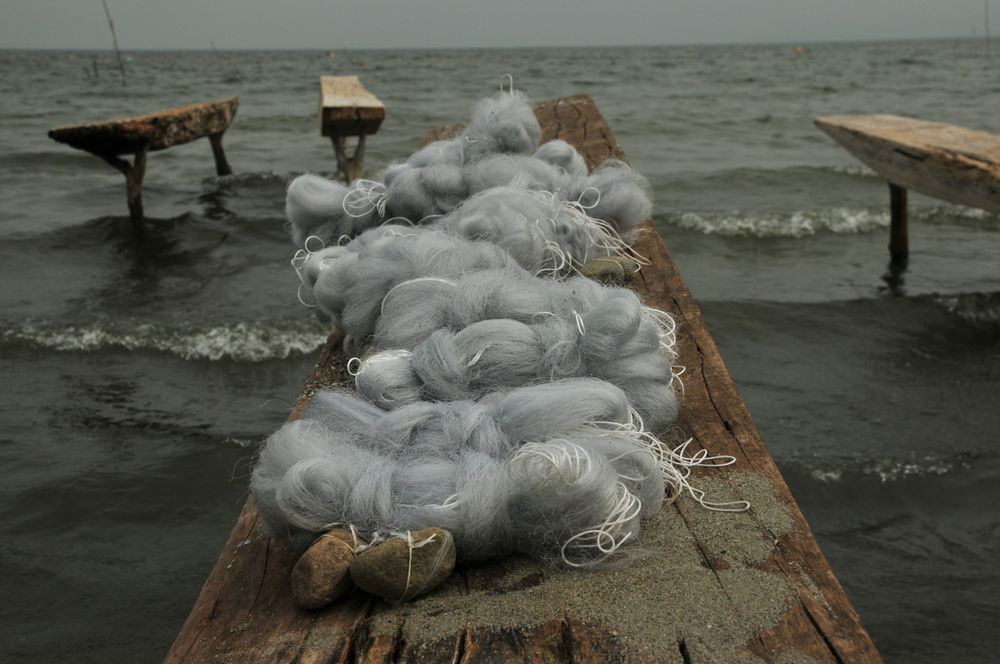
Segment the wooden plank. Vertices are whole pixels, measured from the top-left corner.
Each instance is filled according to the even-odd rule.
[[[958,204],[979,208],[1000,214],[1000,136],[947,124],[890,115],[840,115],[822,117],[815,120],[817,126],[883,178],[895,185]]]
[[[662,434],[671,441],[694,437],[694,444],[737,457],[735,467],[695,472],[695,480],[720,498],[746,497],[754,504],[748,513],[707,512],[688,498],[676,501],[647,523],[636,551],[644,555],[624,567],[585,572],[557,570],[519,557],[461,568],[445,586],[429,596],[395,608],[356,592],[345,601],[320,612],[299,611],[291,601],[288,576],[293,558],[284,542],[268,540],[260,531],[255,510],[249,500],[166,660],[172,664],[202,662],[379,662],[402,661],[455,662],[548,661],[726,662],[762,658],[768,661],[879,662],[880,656],[824,557],[764,445],[728,373],[698,307],[652,223],[646,221],[635,247],[652,261],[632,284],[648,304],[667,310],[676,316],[685,390],[678,424]],[[544,103],[537,110],[546,139],[561,138],[577,146],[592,167],[607,157],[625,158],[618,142],[589,97],[577,96]],[[328,342],[291,415],[297,417],[316,389],[349,384],[337,331]],[[448,134],[431,132],[428,141]]]
[[[376,133],[385,117],[385,108],[383,103],[364,87],[357,76],[322,76],[321,80],[320,127],[322,136],[359,136]]]
[[[227,99],[193,104],[133,117],[60,127],[49,131],[48,136],[54,140],[105,157],[136,153],[141,149],[156,151],[195,140],[199,138],[221,134],[228,129],[238,109],[239,97],[232,97]]]

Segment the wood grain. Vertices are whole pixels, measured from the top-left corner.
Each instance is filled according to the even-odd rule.
[[[750,497],[756,507],[742,514],[707,513],[689,499],[679,499],[645,527],[640,545],[649,548],[648,555],[623,568],[566,573],[518,558],[462,568],[445,587],[423,599],[396,608],[357,594],[327,610],[311,613],[295,608],[287,584],[292,557],[286,546],[261,534],[254,506],[248,502],[167,658],[171,664],[202,662],[560,662],[656,662],[749,661],[879,662],[880,656],[823,555],[765,447],[709,333],[700,310],[651,222],[645,224],[635,247],[652,261],[632,284],[648,304],[665,309],[676,317],[685,391],[679,424],[669,435],[694,437],[695,443],[738,458],[733,470],[709,470],[698,476],[716,490]],[[561,138],[577,146],[592,167],[607,157],[625,158],[619,144],[589,96],[577,96],[544,103],[537,110],[546,139]],[[345,383],[344,358],[339,352],[341,336],[335,332],[328,341],[291,417],[298,416],[314,390]],[[456,127],[428,134],[428,140],[454,133]],[[769,601],[776,610],[764,621],[761,616]]]
[[[947,124],[890,115],[843,115],[822,117],[815,120],[816,125],[880,176],[892,184],[955,203],[1000,213],[1000,136]]]

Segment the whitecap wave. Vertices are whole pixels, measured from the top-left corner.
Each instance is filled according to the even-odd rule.
[[[1000,293],[964,293],[952,295],[942,295],[934,296],[934,301],[945,308],[950,313],[956,315],[967,322],[975,325],[991,327],[1000,326]]]
[[[169,327],[153,324],[126,325],[114,323],[63,326],[31,323],[0,331],[0,345],[20,345],[62,352],[92,352],[109,349],[146,350],[171,353],[187,360],[226,360],[256,362],[307,354],[322,346],[326,336],[324,329],[311,319],[241,322],[205,328],[189,327]]]
[[[916,209],[916,218],[926,222],[951,224],[957,221],[966,221],[973,222],[985,230],[995,230],[995,223],[998,218],[997,214],[981,209],[943,202],[939,202],[939,204]],[[987,222],[980,226],[978,222]]]
[[[837,483],[850,478],[873,478],[882,483],[911,479],[916,479],[942,476],[956,471],[970,468],[985,457],[981,454],[960,453],[948,456],[931,455],[909,458],[887,458],[871,460],[833,460],[819,467],[810,463],[791,462],[791,466],[796,467],[815,481],[828,484]]]
[[[890,220],[888,211],[850,208],[832,208],[821,210],[765,213],[733,211],[709,212],[681,212],[665,214],[665,221],[670,225],[707,234],[764,238],[800,238],[814,235],[820,232],[830,232],[838,234],[854,234],[870,232],[887,228]]]
[[[857,469],[853,473],[863,476],[877,477],[882,483],[915,477],[923,477],[944,475],[950,472],[955,468],[955,464],[942,461],[934,462],[907,462],[896,460],[883,460]],[[843,480],[845,472],[843,469],[813,469],[809,474],[813,479],[824,483],[834,483]]]
[[[816,167],[820,170],[824,170],[838,174],[862,177],[872,177],[876,178],[880,177],[877,173],[868,167],[862,164],[852,164],[848,165],[840,165],[824,166]]]

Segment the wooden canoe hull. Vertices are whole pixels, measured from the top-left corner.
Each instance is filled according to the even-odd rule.
[[[357,76],[323,76],[321,79],[320,126],[322,136],[333,137],[358,136],[376,133],[386,115],[384,104],[363,86]]]
[[[133,154],[145,147],[150,151],[158,151],[208,136],[222,134],[231,124],[239,106],[239,97],[182,106],[143,115],[113,120],[59,127],[47,132],[51,139],[100,156],[113,156]]]
[[[901,187],[954,203],[1000,213],[1000,136],[946,124],[890,115],[844,115],[820,117],[814,121],[817,126],[885,180]]]
[[[747,661],[880,662],[879,655],[825,559],[768,452],[722,360],[699,309],[654,226],[647,219],[634,246],[653,263],[634,276],[631,285],[647,303],[675,316],[681,365],[686,366],[684,400],[672,440],[693,438],[693,446],[736,457],[734,468],[695,472],[695,482],[712,481],[713,495],[749,498],[755,505],[748,513],[707,512],[685,496],[646,523],[638,548],[647,554],[624,568],[566,572],[520,558],[458,568],[451,581],[427,597],[395,607],[357,592],[319,612],[297,609],[289,593],[290,570],[295,558],[286,541],[269,539],[262,531],[254,504],[248,501],[167,658],[168,664],[285,662],[290,663],[379,662],[652,662]],[[591,167],[605,159],[626,157],[591,98],[578,96],[546,102],[536,109],[546,140],[560,138],[576,146]],[[337,330],[330,337],[290,416],[299,417],[315,390],[351,385]],[[453,135],[452,131],[429,133],[425,142]]]

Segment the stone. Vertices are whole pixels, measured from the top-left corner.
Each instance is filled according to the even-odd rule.
[[[350,574],[355,584],[363,590],[392,602],[405,601],[429,592],[442,584],[455,569],[456,551],[453,537],[448,531],[438,528],[428,528],[411,532],[409,543],[405,537],[394,537],[361,552],[350,565]]]
[[[353,535],[349,530],[343,529],[333,529],[324,534],[323,537],[334,537],[344,542],[350,546],[352,551],[356,549],[360,546],[364,546],[368,544],[363,538]]]
[[[353,549],[341,536],[328,533],[321,537],[305,551],[294,566],[291,576],[292,595],[298,605],[306,609],[320,609],[330,604],[350,591],[353,587],[350,572],[350,566],[355,556]]]

